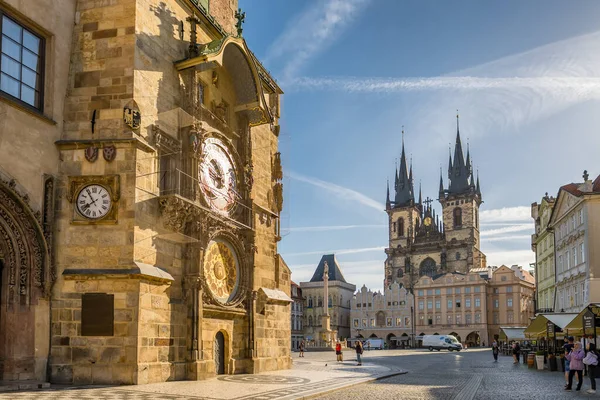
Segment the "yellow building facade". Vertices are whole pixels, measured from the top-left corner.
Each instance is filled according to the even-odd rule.
[[[532,249],[535,253],[536,257],[535,277],[536,281],[536,307],[539,312],[553,312],[555,301],[555,284],[556,278],[555,269],[554,246],[554,236],[553,232],[549,227],[550,218],[555,202],[555,198],[547,195],[541,199],[541,203],[533,203],[531,207],[531,215],[534,220],[535,228],[535,232],[532,236]]]
[[[279,215],[283,207],[281,158],[278,149],[280,88],[251,52],[242,36],[244,16],[234,0],[176,1],[82,0],[38,3],[35,9],[16,1],[0,1],[1,12],[33,36],[19,44],[35,56],[38,50],[38,78],[31,98],[29,82],[21,82],[21,92],[0,93],[0,125],[0,166],[3,177],[0,193],[10,200],[0,217],[0,226],[16,228],[0,238],[3,286],[2,344],[4,359],[4,379],[34,379],[77,384],[135,384],[210,377],[216,374],[250,373],[290,367],[290,270],[278,253]],[[29,338],[10,337],[16,323],[27,320]],[[19,254],[18,231],[28,234]],[[18,121],[22,131],[16,136],[10,120]],[[28,304],[27,311],[8,304]],[[24,68],[37,67],[23,58]]]

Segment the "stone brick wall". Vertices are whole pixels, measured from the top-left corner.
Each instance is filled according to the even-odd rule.
[[[133,98],[133,63],[135,43],[135,2],[127,0],[116,0],[109,2],[98,0],[78,0],[79,23],[74,26],[68,96],[65,102],[65,115],[64,138],[70,139],[89,138],[117,138],[130,137],[133,132],[123,123],[123,107]],[[93,137],[90,122],[96,109],[96,122]]]
[[[136,384],[137,365],[136,356],[139,281],[124,279],[82,279],[80,280],[60,280],[60,289],[52,300],[52,320],[51,375],[50,380],[54,383],[79,384]],[[114,294],[114,336],[81,336],[81,306],[83,293],[100,293]]]
[[[209,0],[209,12],[215,19],[223,28],[227,33],[234,35],[236,34],[235,24],[236,20],[234,18],[235,12],[238,8],[238,0]]]

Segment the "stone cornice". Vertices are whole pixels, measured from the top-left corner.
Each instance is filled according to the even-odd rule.
[[[147,152],[155,152],[156,150],[146,143],[137,138],[128,138],[126,139],[65,139],[56,141],[55,144],[59,150],[69,150],[84,149],[95,145],[102,148],[108,146],[114,146],[117,148],[124,148],[135,147]]]

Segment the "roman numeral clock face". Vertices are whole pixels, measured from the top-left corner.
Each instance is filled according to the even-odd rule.
[[[234,163],[224,144],[219,140],[215,138],[208,138],[205,143],[201,159],[198,170],[198,175],[200,188],[208,205],[215,211],[224,215],[230,215],[234,208],[237,200],[240,197],[237,191],[237,177]]]
[[[85,186],[79,193],[77,197],[77,209],[80,214],[85,217],[92,220],[100,219],[107,215],[111,208],[111,198],[107,189],[100,185],[92,184],[91,185]]]

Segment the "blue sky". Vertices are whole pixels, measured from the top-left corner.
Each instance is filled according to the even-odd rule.
[[[449,143],[454,143],[458,108],[463,144],[468,141],[475,168],[479,170],[484,202],[481,208],[482,247],[490,265],[513,264],[527,265],[535,260],[529,244],[534,222],[529,218],[531,202],[539,201],[546,191],[555,195],[562,184],[581,181],[584,168],[595,178],[600,171],[597,153],[600,143],[600,2],[593,0],[467,1],[393,0],[239,0],[246,14],[244,38],[285,90],[280,144],[286,177],[282,229],[284,237],[278,249],[292,270],[294,282],[308,281],[323,253],[335,252],[348,282],[376,289],[382,288],[384,252],[387,242],[387,218],[384,209],[386,179],[393,177],[395,160],[401,154],[401,126],[405,127],[406,152],[412,156],[416,187],[421,181],[424,196],[437,197],[440,164],[447,168]]]

